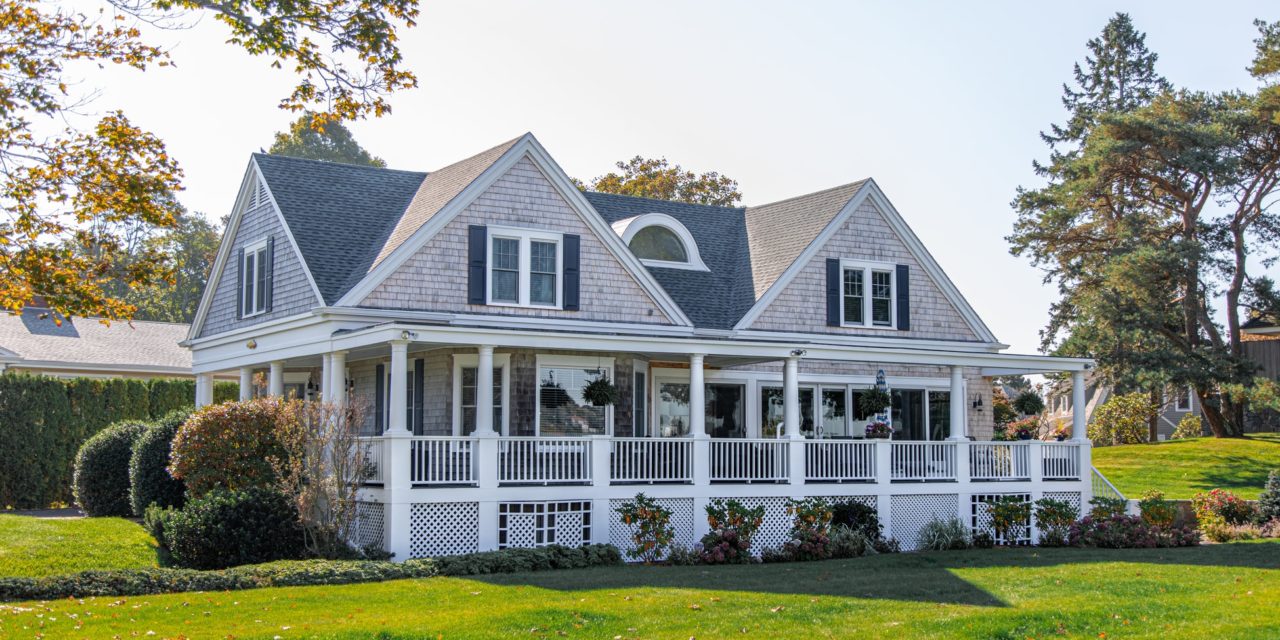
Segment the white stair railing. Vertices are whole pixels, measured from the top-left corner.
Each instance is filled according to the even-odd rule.
[[[1128,500],[1096,467],[1092,467],[1091,480],[1092,495],[1095,497],[1112,498],[1122,500]]]

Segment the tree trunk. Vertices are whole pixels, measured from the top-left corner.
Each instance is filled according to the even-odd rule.
[[[1196,391],[1197,398],[1199,399],[1202,412],[1213,436],[1219,438],[1230,437],[1230,431],[1219,408],[1211,405],[1206,401],[1209,396],[1208,391],[1197,386]]]
[[[1153,414],[1149,421],[1149,437],[1148,442],[1153,443],[1158,442],[1158,432],[1159,412]],[[1153,406],[1163,409],[1162,396],[1161,390],[1153,389],[1150,393]]]

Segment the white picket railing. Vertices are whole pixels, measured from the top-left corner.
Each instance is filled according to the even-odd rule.
[[[876,481],[875,441],[819,440],[805,442],[806,481],[825,482],[860,481]]]
[[[922,481],[957,480],[956,451],[956,442],[891,442],[891,480],[917,480]]]
[[[774,439],[711,439],[710,444],[710,458],[709,479],[714,482],[786,482],[789,478],[789,441]]]
[[[410,482],[419,485],[475,485],[477,477],[475,450],[475,440],[469,437],[430,436],[426,437],[419,436],[412,438],[410,445]]]
[[[381,438],[369,437],[360,437],[358,441],[358,453],[362,456],[365,469],[364,484],[380,484],[384,483],[383,468],[383,443]]]
[[[1041,452],[1042,478],[1048,480],[1077,480],[1081,479],[1080,466],[1080,445],[1073,443],[1062,443],[1055,442],[1043,444]]]
[[[591,457],[592,439],[586,438],[505,437],[500,440],[498,467],[498,480],[500,484],[590,484],[592,476]]]
[[[687,483],[693,481],[693,440],[685,438],[612,438],[611,446],[610,481],[616,484],[638,483]]]
[[[1030,446],[1025,442],[988,442],[986,443],[972,443],[969,448],[970,454],[970,479],[978,481],[1025,480],[1030,478],[1029,452]]]
[[[1101,497],[1122,500],[1128,500],[1096,467],[1091,467],[1091,489],[1092,495],[1096,498]]]

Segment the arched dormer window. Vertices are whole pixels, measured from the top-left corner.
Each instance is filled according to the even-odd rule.
[[[617,222],[613,226],[635,255],[647,266],[708,271],[699,254],[697,245],[688,229],[676,219],[666,214],[650,213]]]

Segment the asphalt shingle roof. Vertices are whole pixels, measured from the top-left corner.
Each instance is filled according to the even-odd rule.
[[[772,203],[747,208],[745,219],[750,252],[754,296],[758,299],[769,288],[827,226],[867,181],[864,180]]]
[[[177,344],[187,337],[187,324],[138,321],[120,322],[104,325],[96,318],[64,319],[60,327],[47,309],[28,307],[20,314],[0,313],[0,351],[24,360],[80,364],[168,367],[186,369],[191,367],[191,352]]]

